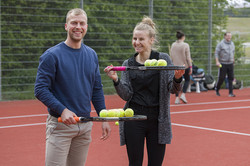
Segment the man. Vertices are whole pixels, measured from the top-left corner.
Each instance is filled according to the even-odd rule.
[[[218,80],[215,88],[217,97],[218,96],[220,96],[219,90],[220,90],[222,84],[223,84],[226,75],[228,76],[229,90],[229,97],[235,97],[235,95],[233,93],[233,84],[232,84],[234,77],[234,58],[235,48],[234,44],[231,40],[232,35],[231,34],[230,32],[226,32],[224,35],[224,39],[217,45],[215,52],[215,56],[216,64],[219,68],[218,75]]]
[[[76,8],[69,11],[66,17],[65,29],[67,32],[67,36],[66,40],[47,50],[43,54],[40,58],[35,86],[35,96],[48,107],[48,111],[49,113],[46,124],[46,166],[83,166],[86,161],[89,146],[91,139],[92,122],[78,123],[75,121],[74,117],[79,116],[89,117],[91,110],[91,100],[97,113],[106,108],[104,99],[98,62],[98,58],[96,52],[88,46],[84,45],[82,41],[87,31],[87,14],[81,9]],[[111,130],[108,122],[103,122],[102,127],[103,132],[101,139],[105,140],[109,137]],[[58,117],[61,117],[63,123],[58,123]]]

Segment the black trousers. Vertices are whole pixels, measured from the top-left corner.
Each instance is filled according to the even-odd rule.
[[[148,157],[148,166],[161,166],[164,158],[166,146],[165,144],[158,144],[158,119],[157,121],[158,113],[158,109],[141,107],[141,108],[130,106],[135,112],[135,114],[147,115],[148,119],[144,121],[125,121],[125,137],[126,143],[127,153],[129,160],[129,166],[142,166],[144,153],[144,147],[146,141],[146,145]]]
[[[223,83],[227,74],[228,77],[229,93],[229,94],[233,94],[233,87],[232,83],[234,78],[234,65],[232,64],[222,64],[222,67],[219,69],[218,74],[218,80],[216,85],[216,89],[219,90],[220,90],[221,86]]]

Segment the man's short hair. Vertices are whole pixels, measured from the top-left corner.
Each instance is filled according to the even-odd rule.
[[[66,16],[66,23],[67,23],[71,14],[75,15],[76,16],[81,15],[85,15],[87,19],[87,14],[86,13],[83,9],[79,8],[75,8],[70,10],[69,10]]]
[[[224,35],[225,37],[227,34],[231,34],[231,32],[225,32]]]

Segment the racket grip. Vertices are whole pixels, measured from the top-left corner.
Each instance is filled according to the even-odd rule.
[[[126,71],[126,66],[116,66],[118,67],[113,67],[112,71],[113,70],[114,71]]]
[[[73,118],[77,121],[75,122],[79,122],[80,120],[80,118],[79,117],[75,117]],[[58,122],[62,122],[62,120],[60,116],[58,119]]]

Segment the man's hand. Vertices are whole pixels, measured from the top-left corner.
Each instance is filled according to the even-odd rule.
[[[108,122],[103,122],[102,125],[102,133],[101,140],[105,140],[110,136],[111,130],[110,126]]]
[[[217,68],[218,67],[220,67],[221,63],[220,63],[218,58],[215,58]]]
[[[72,124],[76,124],[77,123],[74,118],[75,117],[77,116],[75,113],[66,108],[65,108],[62,113],[61,116],[62,121],[63,123],[68,125]]]

